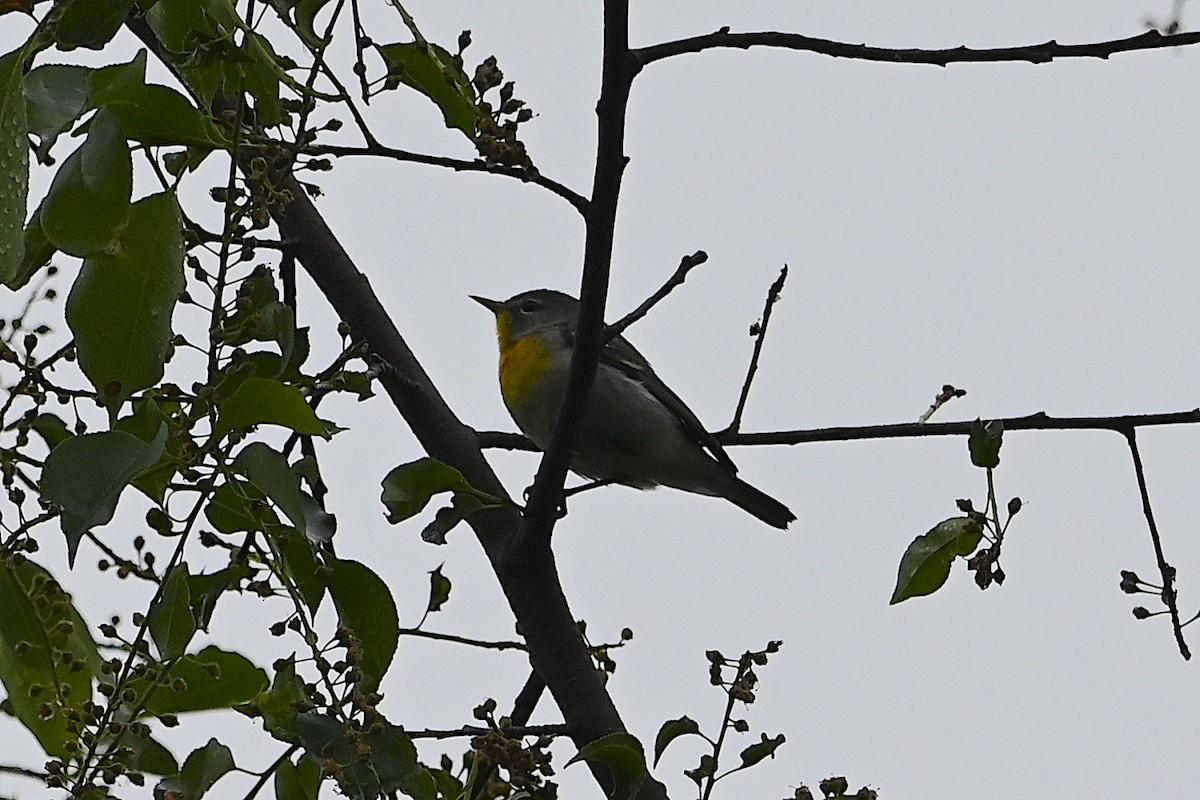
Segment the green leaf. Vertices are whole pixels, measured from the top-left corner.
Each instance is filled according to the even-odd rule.
[[[274,787],[276,800],[317,800],[319,794],[322,777],[318,762],[308,757],[301,757],[295,765],[288,759],[279,764],[274,776]]]
[[[300,480],[288,463],[286,457],[263,442],[253,442],[245,447],[234,460],[233,469],[244,476],[264,493],[276,505],[301,533],[305,531],[306,519],[300,496]]]
[[[328,41],[317,34],[314,28],[315,17],[330,0],[270,0],[279,12],[295,29],[305,43],[314,48],[320,48],[328,44]]]
[[[387,520],[394,525],[422,511],[434,495],[447,491],[480,494],[471,486],[457,469],[431,458],[422,458],[415,461],[400,465],[389,472],[382,481],[383,490],[381,499],[387,510]]]
[[[474,91],[468,77],[453,61],[453,57],[441,47],[422,41],[408,43],[398,43],[379,46],[378,51],[388,65],[390,80],[401,82],[430,98],[441,110],[447,127],[460,130],[469,138],[473,138],[476,131],[477,110]]]
[[[180,772],[176,775],[162,780],[155,788],[154,797],[169,797],[173,800],[198,800],[224,775],[236,768],[231,750],[213,738],[204,746],[193,751],[186,760]]]
[[[251,484],[231,479],[217,488],[205,508],[205,514],[210,523],[221,533],[233,533],[245,531],[258,531],[269,525],[278,525],[279,521],[273,510],[264,502],[264,495]]]
[[[740,768],[744,769],[753,766],[768,757],[773,758],[776,751],[785,741],[783,733],[769,739],[765,733],[761,735],[761,741],[747,747],[740,753],[741,763]]]
[[[79,364],[114,419],[119,406],[135,392],[155,385],[162,377],[170,343],[172,311],[184,286],[182,220],[176,197],[170,192],[146,197],[130,208],[129,222],[114,251],[87,258],[66,302],[66,318],[75,337]]]
[[[441,573],[443,564],[429,573],[430,577],[430,593],[426,613],[438,612],[448,600],[451,590],[451,581]]]
[[[118,118],[127,137],[148,145],[179,145],[202,148],[221,148],[227,144],[210,120],[206,117],[184,96],[170,87],[154,84],[145,84],[133,93],[111,100],[103,106]],[[189,165],[193,170],[199,164],[194,156]]]
[[[132,485],[159,505],[163,503],[168,485],[177,473],[181,463],[182,443],[174,436],[168,436],[165,452],[156,464],[140,474],[132,481]],[[132,434],[145,441],[152,441],[162,425],[167,424],[170,432],[175,433],[176,429],[164,412],[158,400],[151,396],[145,396],[136,402],[133,413],[129,416],[117,420],[113,425],[113,429]]]
[[[677,719],[669,720],[663,723],[656,737],[654,748],[654,766],[656,766],[664,751],[670,743],[681,736],[699,734],[700,730],[698,724],[686,715]]]
[[[210,645],[194,655],[183,656],[173,663],[165,680],[166,685],[154,688],[145,701],[142,715],[154,716],[230,708],[252,700],[269,685],[266,673],[243,655]],[[129,684],[141,699],[152,688],[149,679],[142,678]],[[178,692],[171,688],[170,683],[178,678],[186,683],[186,691]]]
[[[307,537],[293,528],[285,526],[270,526],[267,532],[276,546],[285,569],[311,613],[315,612],[324,596],[326,584],[312,545]]]
[[[591,764],[602,763],[608,766],[611,771],[613,786],[608,789],[607,796],[611,800],[627,800],[635,795],[648,772],[641,743],[631,734],[624,732],[614,732],[588,743],[572,758],[567,762],[567,766],[580,761],[586,761]]]
[[[27,133],[27,108],[22,87],[22,70],[24,65],[25,47],[20,48],[0,57],[0,176],[4,176],[0,183],[0,283],[7,283],[18,274],[24,258],[23,236],[28,188],[29,164]]]
[[[336,516],[325,511],[309,493],[301,491],[301,503],[306,517],[306,528],[305,537],[311,544],[326,544],[332,541],[337,529],[337,520]]]
[[[446,535],[470,514],[485,508],[495,507],[499,504],[490,504],[482,502],[474,495],[457,492],[453,495],[451,505],[440,509],[436,512],[434,520],[427,525],[422,531],[421,538],[425,541],[433,544],[442,545],[446,544]]]
[[[141,736],[134,732],[127,730],[121,742],[122,746],[127,746],[133,751],[132,756],[128,761],[124,762],[128,766],[138,771],[160,776],[172,775],[180,771],[178,762],[167,748],[150,736]]]
[[[297,716],[302,711],[313,708],[313,704],[305,688],[304,682],[295,672],[294,656],[275,662],[275,675],[268,690],[262,691],[248,704],[251,710],[261,716],[264,729],[277,739],[291,743],[298,743],[298,738],[293,727]]]
[[[69,50],[79,47],[100,50],[115,36],[133,5],[133,0],[64,0],[56,10],[59,14],[53,28],[54,41],[61,50]]]
[[[68,429],[65,422],[57,416],[48,412],[42,412],[30,422],[30,429],[39,434],[45,442],[48,449],[52,450],[67,440],[74,438],[75,434]]]
[[[34,275],[47,265],[57,250],[47,239],[41,226],[41,206],[32,214],[23,232],[23,257],[16,273],[3,284],[15,291],[25,286]]]
[[[67,730],[67,715],[80,710],[92,697],[92,680],[99,674],[100,657],[87,625],[76,610],[70,597],[47,571],[33,562],[18,555],[0,561],[0,666],[0,680],[7,691],[9,711],[36,737],[46,754],[59,758],[72,757],[67,745],[77,737]]]
[[[249,377],[221,405],[214,434],[219,438],[235,430],[244,430],[260,424],[273,424],[289,428],[299,433],[330,438],[331,428],[318,418],[298,388],[273,380],[257,377]]]
[[[111,520],[121,493],[134,477],[157,462],[165,450],[167,430],[163,425],[153,442],[147,443],[132,435],[117,430],[74,437],[62,443],[47,456],[40,483],[42,497],[62,507],[61,525],[67,540],[69,561],[73,564],[79,543],[85,532]]]
[[[249,569],[244,562],[235,559],[230,566],[214,572],[189,575],[189,593],[193,614],[195,616],[198,629],[207,632],[218,599],[227,589],[236,584],[236,580],[249,574]]]
[[[970,456],[973,465],[983,468],[994,468],[998,466],[1000,461],[999,455],[1002,443],[1003,427],[1002,421],[995,420],[985,423],[977,418],[972,424],[968,442]]]
[[[86,139],[60,166],[41,205],[40,225],[48,241],[62,251],[75,256],[86,257],[113,247],[130,214],[130,202],[132,187],[132,160],[124,135],[115,116],[106,111],[100,111],[92,118]]]
[[[938,590],[947,580],[953,560],[957,557],[970,555],[980,543],[983,531],[979,523],[968,517],[955,517],[943,521],[926,533],[916,538],[908,547],[901,560],[897,582],[890,604],[895,604],[912,597],[928,595]]]
[[[60,135],[70,129],[88,108],[88,96],[89,82],[93,70],[84,66],[59,64],[45,64],[27,72],[23,80],[23,88],[27,106],[29,132],[38,138],[37,159],[46,164],[51,149]]]
[[[342,792],[352,798],[375,798],[391,792],[400,791],[410,797],[422,798],[429,796],[414,790],[413,779],[423,772],[418,763],[416,751],[411,741],[402,729],[383,720],[377,721],[366,732],[352,731],[343,723],[316,712],[307,712],[296,717],[295,731],[311,758],[334,761],[342,767],[336,774]]]
[[[170,572],[165,582],[162,594],[148,609],[147,620],[149,631],[163,659],[170,660],[182,656],[196,629],[196,621],[192,611],[186,562],[179,562]]]
[[[358,665],[362,673],[358,689],[364,693],[374,692],[394,657],[399,637],[399,616],[393,597],[385,582],[364,564],[350,560],[331,559],[332,572],[329,576],[328,583],[341,625],[354,631],[362,647],[362,658]]]

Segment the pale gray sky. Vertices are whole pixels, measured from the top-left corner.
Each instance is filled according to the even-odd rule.
[[[751,349],[745,333],[782,263],[792,266],[745,419],[747,431],[914,421],[946,381],[970,391],[936,419],[1135,413],[1194,409],[1200,390],[1194,359],[1200,118],[1196,48],[1046,64],[915,66],[861,63],[790,51],[716,51],[651,65],[634,85],[610,301],[612,319],[636,305],[671,273],[682,254],[704,248],[711,259],[628,336],[711,428],[728,423]],[[1183,662],[1162,619],[1137,623],[1117,585],[1121,568],[1155,575],[1126,444],[1114,433],[1024,433],[1007,436],[997,477],[1000,494],[1026,500],[1004,546],[1005,585],[980,593],[960,563],[942,593],[888,607],[899,560],[910,539],[955,512],[955,497],[984,498],[985,484],[960,438],[735,449],[742,477],[789,504],[800,519],[784,534],[715,499],[614,487],[575,498],[554,540],[569,601],[597,641],[635,630],[609,686],[631,730],[649,746],[661,722],[686,713],[711,729],[725,698],[707,684],[706,649],[733,655],[781,638],[785,646],[762,671],[761,699],[744,714],[754,731],[788,736],[777,757],[718,788],[718,797],[774,800],[835,773],[892,799],[1188,796],[1200,776],[1194,753],[1197,667]],[[466,294],[504,297],[532,287],[577,289],[583,229],[577,214],[555,196],[509,179],[378,161],[345,162],[324,179],[320,206],[454,409],[479,429],[513,429],[498,395],[492,321]],[[1166,16],[1170,3],[1040,1],[988,5],[935,2],[634,3],[634,45],[711,31],[772,29],[889,47],[978,47],[1116,39],[1141,32],[1145,16]],[[441,563],[455,584],[450,604],[429,627],[481,638],[511,638],[511,617],[477,544],[464,528],[442,549],[419,542],[420,522],[389,528],[377,503],[379,478],[394,465],[422,455],[386,400],[332,400],[321,411],[350,429],[324,448],[340,555],[362,559],[390,580],[406,623],[420,618],[430,570]],[[586,194],[591,179],[599,58],[599,4],[440,2],[409,5],[430,40],[449,42],[470,27],[475,61],[492,53],[538,116],[521,130],[542,172]],[[404,639],[386,685],[385,713],[410,728],[459,726],[485,696],[507,708],[528,672],[520,654],[480,654]],[[1139,438],[1168,559],[1179,568],[1183,612],[1195,610],[1200,541],[1193,535],[1197,429],[1146,430]],[[385,144],[469,158],[469,147],[420,96],[395,93],[373,109]],[[261,648],[257,632],[281,613],[254,600],[227,599],[213,622],[217,640],[268,663],[292,645],[284,638]],[[677,798],[692,796],[686,777],[702,751],[681,739],[655,772]],[[177,755],[215,734],[254,737],[252,722],[215,716],[209,730],[181,728]],[[514,495],[533,480],[534,455],[497,453],[491,458]],[[79,591],[87,616],[97,621],[119,607],[109,582]],[[562,772],[563,798],[601,797],[585,769]],[[331,328],[320,297],[303,285],[301,322]],[[0,720],[0,752],[32,753],[24,732]],[[378,42],[404,38],[399,20],[380,5]],[[264,767],[278,750],[273,742],[249,749],[247,768]],[[28,783],[0,780],[0,790],[35,796]],[[547,700],[534,721],[558,721]]]

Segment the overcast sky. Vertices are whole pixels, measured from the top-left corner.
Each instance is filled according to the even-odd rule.
[[[703,248],[711,260],[627,335],[712,429],[728,424],[751,350],[746,331],[783,263],[792,273],[774,317],[743,428],[761,430],[915,421],[945,382],[969,390],[934,419],[1138,413],[1194,409],[1200,392],[1195,360],[1200,159],[1196,48],[1042,64],[919,66],[862,63],[782,50],[716,51],[651,65],[634,84],[609,305],[614,320],[656,289],[685,254]],[[997,477],[1001,501],[1018,494],[1026,503],[1005,541],[1006,584],[980,593],[960,563],[941,593],[888,607],[900,556],[911,539],[956,512],[955,497],[985,498],[986,486],[959,437],[733,450],[742,477],[788,504],[800,518],[787,533],[768,528],[725,502],[673,492],[611,488],[575,497],[554,538],[568,600],[597,642],[634,629],[609,688],[631,731],[649,745],[663,720],[687,714],[712,731],[725,697],[708,685],[705,649],[733,655],[780,638],[785,646],[761,672],[760,701],[744,713],[753,730],[726,758],[763,732],[788,736],[777,757],[717,788],[717,797],[777,799],[835,773],[893,799],[1189,796],[1200,777],[1196,755],[1197,667],[1181,660],[1164,619],[1135,622],[1129,608],[1147,601],[1118,591],[1120,569],[1156,575],[1126,443],[1115,433],[1013,433],[1007,436]],[[536,286],[577,291],[584,227],[569,205],[539,188],[503,178],[363,159],[337,164],[319,205],[456,412],[479,429],[513,430],[496,387],[493,322],[467,295],[505,297]],[[1123,38],[1170,14],[1170,2],[1009,2],[726,3],[634,3],[631,40],[636,46],[716,30],[778,30],[893,47],[983,47]],[[349,428],[323,449],[340,555],[363,560],[389,579],[407,624],[424,610],[428,571],[441,564],[455,585],[449,606],[428,627],[480,638],[512,638],[511,616],[475,539],[463,528],[441,549],[419,542],[420,522],[388,527],[376,498],[385,471],[422,455],[385,397],[364,404],[333,398],[321,412]],[[409,5],[428,38],[451,45],[462,28],[473,30],[470,64],[492,53],[538,116],[520,130],[543,173],[587,194],[592,173],[600,40],[599,3],[413,3]],[[404,639],[385,689],[385,714],[411,728],[460,726],[485,696],[507,709],[529,670],[519,653],[476,653]],[[1153,505],[1188,616],[1199,602],[1194,504],[1200,431],[1180,426],[1140,434]],[[381,140],[406,149],[471,158],[469,146],[422,97],[396,92],[373,107]],[[248,599],[223,601],[212,626],[216,641],[266,663],[295,645],[257,639],[281,609]],[[214,734],[263,743],[250,720],[213,717],[211,727],[184,726],[175,742],[179,757]],[[703,752],[681,739],[655,772],[677,798],[694,791],[682,772]],[[330,317],[314,288],[302,286],[300,321],[320,330],[315,364],[334,353]],[[514,496],[531,482],[537,456],[496,452],[491,459]],[[121,608],[109,581],[77,590],[93,622]],[[22,730],[0,720],[1,762],[34,752]],[[584,767],[562,773],[563,798],[601,797]],[[399,19],[379,4],[377,42],[404,39]],[[273,742],[245,751],[248,769],[266,766],[278,751]],[[47,528],[44,563],[62,572],[58,546]],[[38,797],[28,783],[0,779],[0,791]],[[28,32],[4,18],[3,51]],[[87,578],[96,553],[83,550],[75,581]],[[559,721],[547,697],[534,722]]]

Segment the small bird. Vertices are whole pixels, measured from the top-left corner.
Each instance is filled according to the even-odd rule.
[[[624,338],[616,335],[603,348],[570,467],[589,479],[648,489],[663,485],[699,494],[725,498],[767,524],[781,529],[797,518],[786,506],[737,477],[735,464],[686,404],[657,376],[648,361]],[[500,351],[499,376],[503,400],[520,430],[542,450],[549,446],[567,386],[579,300],[563,293],[539,288],[502,301],[470,296],[495,314]]]

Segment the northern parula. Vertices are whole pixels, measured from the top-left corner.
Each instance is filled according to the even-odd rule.
[[[738,478],[733,461],[685,403],[657,376],[648,361],[625,339],[617,335],[603,347],[571,465],[573,470],[590,479],[619,483],[642,489],[663,485],[694,493],[725,498],[769,525],[783,529],[796,517],[786,506]],[[502,398],[518,427],[538,448],[548,448],[567,386],[579,300],[560,292],[541,289],[522,293],[503,302],[470,296],[495,314],[500,351],[499,374]]]

